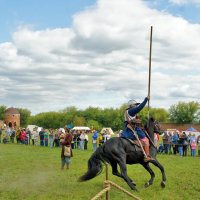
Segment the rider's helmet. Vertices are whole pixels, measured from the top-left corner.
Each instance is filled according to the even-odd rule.
[[[134,108],[141,103],[138,103],[134,100],[129,100],[128,103],[128,108]]]

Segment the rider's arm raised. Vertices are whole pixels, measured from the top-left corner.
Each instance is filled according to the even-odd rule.
[[[136,107],[134,108],[130,108],[128,111],[128,112],[130,116],[134,116],[143,109],[147,102],[149,98],[147,97],[146,96],[142,103],[141,103]]]

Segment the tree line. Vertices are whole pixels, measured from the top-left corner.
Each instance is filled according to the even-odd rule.
[[[34,115],[31,115],[31,111],[25,108],[16,108],[20,114],[20,122],[21,126],[25,127],[29,124],[33,124],[41,127],[50,128],[56,128],[63,127],[67,125],[76,126],[87,126],[91,128],[99,130],[104,127],[111,127],[114,131],[118,130],[123,129],[124,117],[124,112],[127,108],[127,104],[123,104],[120,108],[104,108],[104,109],[97,107],[89,107],[83,110],[78,109],[74,106],[68,107],[64,109],[59,111],[45,112]],[[153,117],[160,122],[165,123],[177,123],[181,124],[194,123],[200,124],[200,103],[192,101],[187,103],[185,102],[179,102],[173,105],[168,109],[160,108],[154,108],[150,107],[149,114]],[[148,116],[148,110],[146,106],[139,114],[140,117],[143,123],[147,120]],[[0,120],[4,120],[5,111],[7,107],[3,105],[0,108]]]

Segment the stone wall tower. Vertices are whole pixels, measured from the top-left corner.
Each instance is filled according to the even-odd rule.
[[[4,123],[5,121],[6,126],[12,127],[13,128],[20,127],[20,114],[18,110],[12,107],[7,109],[6,108],[5,114],[5,118]]]

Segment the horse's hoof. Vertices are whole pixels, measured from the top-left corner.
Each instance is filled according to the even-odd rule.
[[[144,187],[146,188],[150,186],[149,182],[145,183]]]
[[[136,185],[135,181],[134,183],[132,179],[131,181],[134,186],[136,186]]]
[[[165,188],[166,184],[163,180],[161,183],[161,187],[164,188]]]

